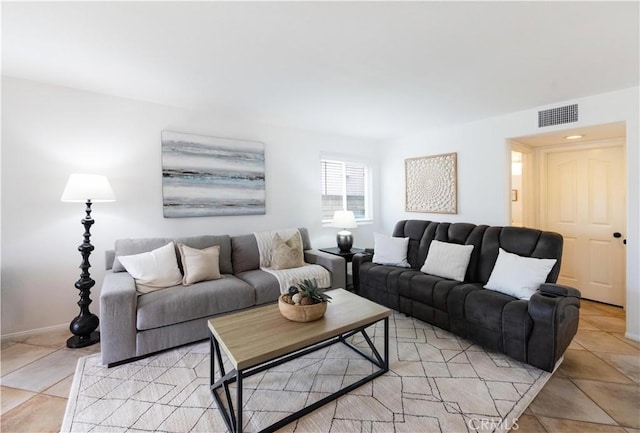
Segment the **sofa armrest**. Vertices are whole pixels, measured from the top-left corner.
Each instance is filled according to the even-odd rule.
[[[581,293],[577,289],[567,286],[560,285],[556,284],[551,284],[545,283],[540,286],[539,291],[546,294],[560,296],[568,296],[572,297],[581,298]]]
[[[105,269],[108,270],[112,270],[115,259],[115,250],[106,250],[105,253]]]
[[[373,257],[373,250],[366,249],[364,253],[357,253],[353,256],[352,261],[352,274],[354,289],[355,293],[359,293],[360,285],[360,268],[362,264],[367,262],[371,262]]]
[[[312,250],[304,250],[304,259],[306,263],[316,264],[325,267],[331,274],[331,289],[342,288],[346,288],[346,263],[344,258],[338,256],[312,249]]]
[[[580,301],[580,294],[578,290],[572,288],[550,284],[544,284],[539,291],[533,294],[529,301],[528,312],[533,321],[533,327],[528,345],[527,362],[546,371],[553,371],[557,362],[561,357],[575,335],[578,328]]]
[[[107,271],[103,281],[100,298],[100,323],[102,363],[107,366],[136,356],[136,336],[137,296],[135,282],[129,273]]]

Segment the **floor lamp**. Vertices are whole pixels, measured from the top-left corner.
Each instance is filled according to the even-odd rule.
[[[80,221],[85,230],[83,243],[78,248],[82,257],[80,279],[75,283],[75,287],[80,291],[78,305],[81,311],[71,322],[69,328],[73,336],[67,340],[67,348],[82,348],[100,342],[100,334],[96,330],[99,324],[99,318],[88,310],[91,303],[90,291],[96,282],[90,277],[89,270],[90,266],[89,257],[94,248],[90,241],[90,229],[94,222],[91,216],[91,206],[93,202],[106,202],[115,201],[113,190],[105,176],[90,174],[71,174],[61,198],[62,202],[86,202],[86,216]]]

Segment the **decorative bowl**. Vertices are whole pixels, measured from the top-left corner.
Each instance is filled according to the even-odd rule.
[[[279,310],[283,316],[289,320],[299,322],[309,322],[317,320],[323,317],[327,308],[327,302],[323,302],[309,305],[296,305],[290,304],[282,300],[282,294],[278,299]]]

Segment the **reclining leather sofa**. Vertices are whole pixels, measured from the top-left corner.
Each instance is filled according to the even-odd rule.
[[[478,343],[487,348],[505,353],[515,359],[552,372],[577,331],[580,303],[580,292],[576,289],[555,284],[559,274],[563,242],[561,235],[527,228],[507,227],[493,227],[463,223],[447,223],[417,220],[403,220],[396,224],[392,237],[409,238],[407,256],[410,269],[372,263],[373,254],[361,253],[353,257],[354,286],[357,293],[374,301]],[[495,265],[500,249],[525,257],[557,259],[545,282],[527,301],[506,294],[484,288]],[[426,274],[420,271],[433,240],[451,243],[474,246],[464,280],[460,282]]]
[[[213,316],[276,301],[281,292],[280,283],[276,277],[261,269],[259,247],[254,233],[234,236],[224,235],[208,235],[179,238],[118,239],[115,243],[115,249],[106,252],[106,270],[100,297],[100,323],[102,364],[112,366],[123,363],[163,350],[208,338],[207,320]],[[136,290],[135,280],[118,261],[116,257],[149,252],[172,241],[177,245],[181,243],[195,249],[202,249],[214,246],[220,246],[219,266],[222,278],[200,282],[187,286],[179,285],[143,294]],[[304,228],[299,228],[306,263],[320,265],[330,272],[331,288],[345,287],[345,271],[344,260],[340,257],[311,249],[308,231]]]

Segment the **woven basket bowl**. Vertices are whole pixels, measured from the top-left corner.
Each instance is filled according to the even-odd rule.
[[[299,322],[308,322],[317,320],[323,317],[327,308],[327,302],[323,302],[310,305],[295,305],[289,304],[283,301],[280,296],[278,300],[279,309],[282,315],[289,320]]]

